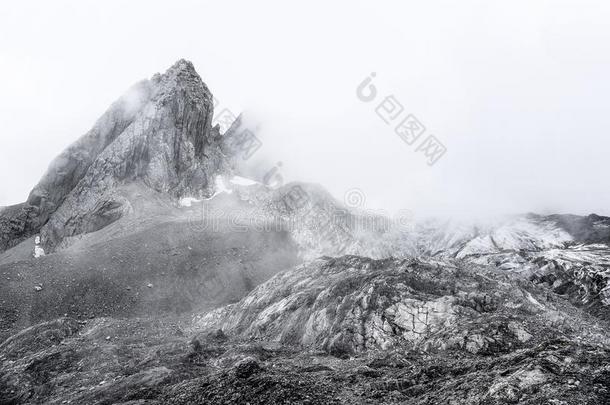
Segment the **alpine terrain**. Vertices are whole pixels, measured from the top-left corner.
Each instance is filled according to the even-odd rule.
[[[23,204],[0,208],[0,404],[553,404],[610,404],[610,217],[524,214],[480,223],[438,220],[391,219],[338,201],[320,185],[297,182],[275,187],[245,177],[240,164],[258,143],[254,131],[238,118],[225,133],[214,122],[213,96],[190,62],[181,59],[166,71],[134,85],[107,110],[88,132],[57,156]]]

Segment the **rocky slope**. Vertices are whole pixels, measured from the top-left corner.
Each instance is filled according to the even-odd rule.
[[[345,256],[337,258],[322,258],[279,274],[258,287],[240,302],[211,312],[195,320],[196,327],[205,330],[220,330],[254,339],[277,341],[284,344],[308,346],[334,353],[349,355],[374,350],[400,349],[409,351],[422,348],[427,351],[464,350],[473,353],[503,353],[534,342],[538,339],[561,336],[599,341],[606,341],[604,330],[595,320],[560,297],[547,294],[547,290],[536,287],[526,280],[500,270],[456,262],[420,261],[413,259],[395,259],[375,260],[354,256]]]
[[[0,339],[34,323],[50,320],[66,315],[82,321],[101,316],[123,317],[180,315],[194,311],[202,311],[239,300],[253,288],[279,271],[300,263],[298,248],[287,232],[276,228],[264,230],[251,226],[237,228],[227,218],[221,218],[209,229],[195,227],[192,220],[198,213],[197,207],[180,207],[171,199],[147,187],[132,185],[126,188],[118,188],[117,192],[129,197],[133,211],[101,230],[71,238],[69,246],[57,252],[38,258],[32,257],[33,242],[30,238],[0,256]],[[210,210],[240,203],[229,196],[220,195],[205,203]]]
[[[560,297],[525,280],[516,280],[501,270],[449,267],[437,263],[389,259],[381,261],[349,256],[334,259],[325,258],[276,276],[239,303],[190,322],[187,317],[140,319],[98,318],[86,321],[64,318],[30,327],[0,344],[0,403],[173,404],[355,404],[574,404],[602,404],[610,400],[610,350],[606,335],[607,326]],[[221,325],[225,331],[212,329]]]

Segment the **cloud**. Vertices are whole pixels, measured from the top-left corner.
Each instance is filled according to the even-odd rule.
[[[98,6],[67,2],[8,5],[0,20],[1,87],[0,92],[0,169],[3,173],[0,206],[23,201],[54,156],[91,127],[97,117],[132,84],[166,68],[179,58],[189,58],[217,98],[233,111],[249,110],[261,123],[262,148],[257,153],[258,174],[282,161],[281,172],[286,181],[299,179],[324,184],[339,200],[348,189],[357,188],[365,192],[368,209],[409,209],[421,215],[477,216],[530,211],[610,214],[610,193],[603,164],[610,146],[609,125],[604,112],[610,88],[609,69],[610,5],[595,1],[590,8],[580,2],[434,2],[383,1],[374,3],[317,1],[296,5],[277,1],[177,2],[106,2]],[[399,138],[375,113],[374,106],[358,100],[355,89],[370,72],[376,72],[375,84],[383,96],[392,95],[448,148],[446,155],[430,168],[424,156]]]

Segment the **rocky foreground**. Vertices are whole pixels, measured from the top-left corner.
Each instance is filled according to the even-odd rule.
[[[374,260],[352,256],[325,258],[280,274],[260,286],[240,302],[200,316],[80,320],[64,318],[30,327],[0,344],[0,390],[2,403],[95,404],[293,404],[351,404],[355,403],[456,404],[602,404],[610,400],[610,348],[606,335],[607,325],[573,305],[567,299],[496,270],[456,265],[448,268],[437,263],[412,260]]]

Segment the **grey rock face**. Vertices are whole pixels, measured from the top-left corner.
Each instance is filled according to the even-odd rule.
[[[0,220],[1,231],[0,250],[3,250],[40,231],[45,249],[54,249],[65,237],[98,230],[130,211],[130,203],[113,192],[118,185],[131,182],[141,182],[154,190],[178,197],[187,194],[196,194],[213,186],[210,177],[225,168],[225,157],[221,150],[221,138],[217,128],[212,128],[213,106],[211,93],[188,61],[180,60],[163,74],[158,74],[133,86],[126,94],[114,103],[89,132],[68,148],[52,162],[46,174],[32,191],[25,204],[2,212]]]
[[[206,330],[222,329],[230,334],[325,350],[340,357],[371,350],[418,349],[438,351],[459,350],[476,354],[505,353],[542,339],[571,334],[575,331],[593,340],[604,331],[580,311],[561,299],[547,298],[545,293],[528,282],[505,272],[461,263],[393,259],[373,260],[356,256],[346,256],[338,258],[322,258],[277,275],[254,290],[240,302],[201,316],[195,320],[196,327]]]

